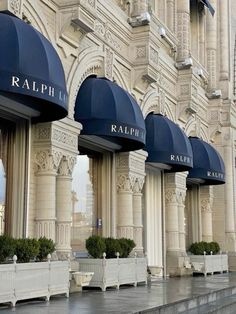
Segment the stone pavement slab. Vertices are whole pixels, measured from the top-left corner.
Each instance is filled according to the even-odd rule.
[[[5,305],[0,305],[0,314],[15,312],[17,314],[82,314],[103,314],[107,313],[111,314],[147,313],[159,313],[156,309],[161,306],[165,307],[166,304],[174,304],[179,301],[184,300],[188,300],[189,304],[194,307],[195,297],[202,296],[201,300],[204,304],[204,295],[208,294],[215,291],[222,290],[222,296],[229,287],[236,287],[236,273],[230,273],[228,274],[222,274],[204,277],[203,276],[193,277],[188,277],[161,279],[149,282],[147,286],[141,285],[136,287],[130,286],[121,286],[119,291],[109,287],[105,293],[98,289],[92,289],[84,290],[80,293],[71,294],[68,300],[65,296],[52,297],[49,303],[43,300],[34,300],[18,302],[15,308],[11,308]],[[181,302],[177,307],[181,312],[181,306],[184,313],[184,306]],[[212,295],[212,301],[214,304],[214,292]],[[236,304],[235,311],[231,313],[236,313]],[[174,314],[176,312],[168,312]],[[208,295],[208,301],[210,300]]]

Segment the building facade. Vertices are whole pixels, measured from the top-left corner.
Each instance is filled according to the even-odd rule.
[[[154,267],[160,275],[181,275],[189,272],[187,250],[191,243],[203,240],[219,242],[222,250],[230,252],[230,267],[234,270],[234,256],[236,251],[235,222],[236,199],[235,188],[235,142],[236,113],[234,100],[235,96],[235,38],[236,22],[233,14],[235,5],[233,1],[163,0],[21,0],[15,1],[5,0],[0,3],[1,16],[16,16],[29,27],[33,26],[49,41],[63,67],[68,95],[58,93],[59,100],[56,107],[34,98],[37,89],[55,102],[56,87],[24,79],[16,74],[11,76],[11,85],[15,90],[7,90],[0,85],[1,96],[0,105],[0,233],[7,233],[17,237],[36,237],[45,236],[56,241],[57,255],[62,258],[72,252],[85,252],[85,240],[92,234],[115,237],[127,237],[135,240],[137,254],[147,254],[149,267]],[[58,86],[59,74],[55,72],[53,80],[50,73],[57,68],[56,62],[52,63],[46,52],[49,69],[49,81]],[[104,119],[102,126],[108,121],[106,114],[115,114],[109,132],[99,129],[98,119]],[[19,89],[34,91],[28,104],[18,96]],[[40,52],[38,59],[28,56],[22,67],[27,63],[38,64],[39,69],[43,61]],[[140,111],[146,126],[146,142],[153,143],[144,147],[143,125],[140,121]],[[118,98],[122,104],[127,98],[131,108],[115,105]],[[9,104],[9,93],[15,94],[14,103]],[[204,164],[209,157],[209,164],[201,166],[194,172],[198,162]],[[62,101],[68,103],[68,112],[63,111]],[[204,146],[203,153],[199,154],[198,144]],[[1,78],[5,69],[0,60]],[[129,125],[121,124],[122,119],[131,121]],[[204,176],[198,172],[201,167],[207,172]],[[7,54],[0,54],[3,65]],[[162,122],[164,127],[155,130]],[[16,59],[9,51],[9,58]],[[97,88],[95,82],[102,83]]]

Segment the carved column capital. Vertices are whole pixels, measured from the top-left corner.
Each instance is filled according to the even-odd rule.
[[[22,17],[22,13],[23,1],[25,0],[1,0],[0,3],[0,11],[7,11],[14,14],[16,16],[20,18]]]
[[[60,151],[54,150],[40,150],[36,152],[35,155],[34,161],[36,166],[36,171],[43,171],[48,172],[53,171],[57,172],[58,168],[59,165],[62,157],[62,153]]]
[[[63,156],[59,165],[58,172],[59,175],[63,176],[67,176],[71,177],[72,175],[73,170],[76,162],[76,156],[66,155],[68,156]]]
[[[176,202],[177,202],[177,198],[176,191],[175,189],[167,189],[165,193],[165,199],[167,203]]]
[[[122,174],[118,176],[117,181],[117,191],[120,192],[120,191],[127,192],[132,192],[135,181],[135,177],[127,174]]]
[[[135,194],[139,194],[140,192],[140,195],[144,184],[144,177],[137,177],[135,180],[133,188],[133,191]]]

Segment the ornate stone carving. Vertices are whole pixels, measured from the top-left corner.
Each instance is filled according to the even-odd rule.
[[[123,175],[119,175],[117,179],[117,188],[118,192],[123,191],[128,192],[132,192],[134,184],[136,178],[135,177],[130,175],[126,175],[122,174]]]
[[[108,79],[112,80],[113,78],[113,65],[114,53],[111,49],[107,48],[105,50],[105,75]]]
[[[137,46],[136,49],[136,57],[137,59],[144,58],[146,57],[147,53],[147,51],[146,46]]]
[[[35,129],[35,139],[40,140],[49,140],[51,137],[51,126],[47,125],[48,126],[41,125],[37,125]]]
[[[11,0],[10,3],[10,7],[12,10],[12,12],[16,15],[20,15],[21,9],[21,1],[19,0]]]
[[[155,49],[151,47],[150,50],[150,60],[157,65],[158,65],[158,62],[159,58],[158,53]]]
[[[120,44],[117,39],[116,40],[109,29],[109,24],[107,23],[104,25],[99,22],[96,22],[95,25],[95,34],[96,32],[99,36],[103,37],[105,42],[115,49],[120,51],[122,49]]]
[[[166,190],[165,194],[165,198],[166,202],[177,202],[177,199],[176,192],[173,188],[172,190],[168,189],[170,190]]]
[[[53,129],[52,134],[52,138],[53,140],[58,142],[59,143],[65,144],[69,146],[77,149],[77,137],[76,135],[72,136],[73,135],[69,134],[68,133],[58,129]]]
[[[61,160],[58,170],[59,175],[66,176],[71,176],[73,171],[74,166],[76,162],[76,157],[74,156],[63,156],[63,158]]]
[[[53,151],[47,150],[43,150],[45,151],[40,151],[36,152],[35,157],[36,170],[39,171],[57,171],[60,161],[62,157],[62,153],[58,151],[54,150]]]
[[[144,183],[144,177],[138,177],[140,178],[136,178],[135,183],[134,181],[133,192],[136,193],[141,193]]]
[[[201,202],[201,211],[204,212],[210,212],[208,213],[212,212],[211,203],[209,199],[202,199]]]

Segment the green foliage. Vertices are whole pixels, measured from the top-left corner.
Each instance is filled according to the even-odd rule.
[[[119,238],[121,239],[118,239],[120,245],[121,251],[120,253],[120,257],[125,258],[127,258],[133,249],[136,245],[134,241],[130,239],[123,238]]]
[[[15,254],[17,257],[18,262],[20,262],[24,263],[29,262],[33,260],[38,256],[39,252],[39,246],[40,248],[39,242],[35,239],[25,238],[27,239],[17,239],[16,241]]]
[[[8,258],[12,258],[15,253],[15,241],[12,237],[5,235],[1,235],[0,238],[0,263],[5,262]]]
[[[90,236],[86,241],[86,248],[90,256],[94,257],[95,258],[102,258],[103,253],[105,252],[106,248],[105,242],[103,238],[99,236],[93,235],[94,236]]]
[[[39,252],[37,256],[37,259],[40,261],[42,261],[46,259],[48,255],[48,254],[52,254],[55,250],[55,243],[50,239],[45,238],[47,237],[42,237],[38,239],[39,247]]]
[[[99,236],[90,236],[86,241],[86,248],[88,251],[89,255],[95,258],[102,258],[103,253],[105,252],[106,254],[106,258],[116,258],[117,256],[117,252],[119,252],[121,258],[125,258],[129,256],[129,255],[132,250],[136,245],[133,240],[124,238],[116,239],[110,237],[106,238],[103,238]]]
[[[106,254],[106,258],[115,258],[117,257],[117,253],[118,251],[121,255],[121,249],[118,239],[116,239],[108,237],[109,238],[105,238],[106,252],[105,250]]]
[[[216,254],[220,251],[220,247],[218,243],[216,242],[206,242],[202,241],[200,242],[196,242],[192,244],[191,245],[189,249],[190,252],[195,255],[204,255],[204,253],[205,251],[207,255],[210,255],[212,251],[212,254]]]

